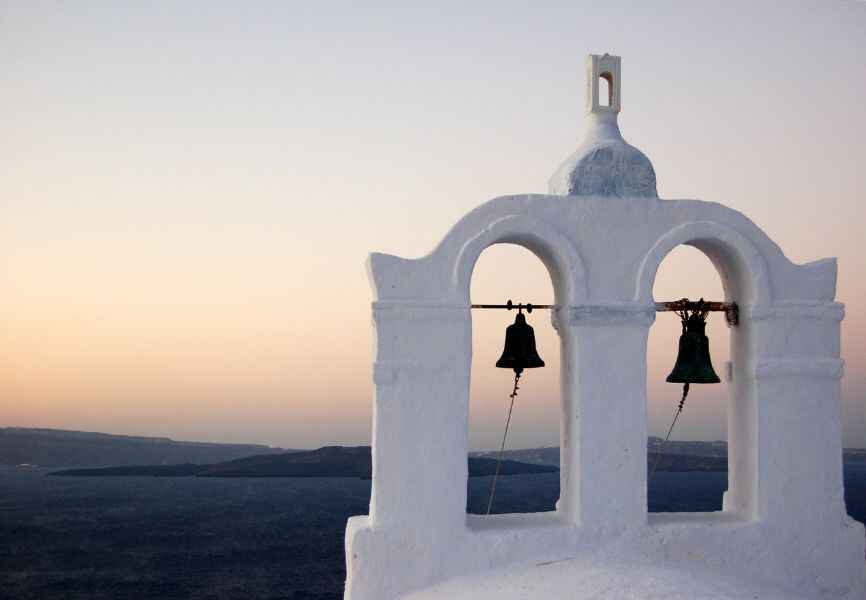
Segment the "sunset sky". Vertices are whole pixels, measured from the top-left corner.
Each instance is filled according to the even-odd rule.
[[[585,54],[608,52],[622,56],[622,134],[653,160],[660,197],[713,199],[743,212],[767,232],[796,263],[834,256],[839,258],[838,300],[845,303],[843,409],[846,446],[866,445],[866,2],[489,2],[364,3],[350,2],[50,2],[17,0],[0,4],[0,258],[0,425],[62,428],[226,442],[255,442],[288,447],[369,443],[372,399],[370,289],[363,261],[371,250],[415,258],[429,252],[460,216],[495,195],[546,191],[548,178],[583,137]],[[501,434],[511,375],[494,367],[509,315],[492,311],[476,315],[470,429],[473,448],[492,448]],[[558,345],[546,313],[531,316],[548,368],[527,373],[510,447],[558,444]],[[472,282],[474,302],[552,301],[551,283],[541,263],[524,249],[498,246],[483,253]],[[671,314],[659,316],[650,333],[649,432],[662,436],[677,404],[679,388],[663,382],[674,358],[678,324]],[[722,297],[721,284],[709,261],[695,249],[679,248],[661,265],[655,298]],[[695,387],[675,439],[725,439],[725,385]],[[728,332],[721,315],[713,315],[709,331],[717,372],[727,357]]]

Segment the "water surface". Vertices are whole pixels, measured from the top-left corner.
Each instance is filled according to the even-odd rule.
[[[0,469],[0,597],[24,600],[137,598],[142,599],[203,599],[320,600],[341,598],[345,576],[343,541],[347,517],[368,512],[370,481],[347,478],[311,478],[235,479],[132,477],[47,477],[45,470]],[[718,511],[727,481],[726,473],[657,473],[650,490],[649,503],[652,511]],[[505,476],[499,480],[493,512],[531,512],[552,510],[559,493],[559,474]],[[846,488],[849,513],[866,522],[866,465],[846,468]],[[468,511],[482,514],[486,508],[490,477],[470,479]]]

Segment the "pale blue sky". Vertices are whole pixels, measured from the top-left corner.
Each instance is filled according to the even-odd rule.
[[[0,366],[0,425],[47,426],[297,446],[368,442],[371,406],[369,292],[362,261],[370,250],[415,257],[427,253],[462,214],[497,194],[546,191],[546,180],[582,137],[585,54],[609,52],[623,57],[623,134],[653,160],[663,198],[692,197],[720,201],[749,215],[797,262],[839,256],[839,300],[848,305],[843,330],[847,374],[843,384],[846,444],[866,446],[866,260],[863,255],[866,184],[866,3],[860,2],[516,2],[363,4],[347,2],[6,2],[0,4],[0,98],[0,257],[0,341],[5,349]],[[543,270],[530,256],[498,249],[480,262],[474,293],[495,301],[515,287],[494,259],[522,261],[524,294],[550,294]],[[490,447],[501,429],[502,380],[475,365],[471,431],[475,446]],[[515,446],[556,442],[555,364],[538,379],[538,398],[515,433]],[[684,251],[663,266],[656,292],[678,296],[720,287],[706,260]],[[675,400],[661,381],[669,368],[666,324],[654,326],[650,360],[650,429],[663,430]],[[676,432],[680,439],[724,437],[723,390],[707,390],[707,404]],[[478,354],[499,345],[503,323],[483,317],[477,323]],[[718,369],[724,353],[724,327],[712,341]]]

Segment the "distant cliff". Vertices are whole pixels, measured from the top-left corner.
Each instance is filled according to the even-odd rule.
[[[723,441],[672,441],[662,444],[663,440],[657,437],[649,437],[647,446],[648,454],[648,465],[652,465],[658,455],[663,455],[657,470],[666,471],[727,471],[727,443]],[[509,450],[504,453],[505,458],[531,464],[559,466],[560,456],[560,447],[543,447],[526,449]],[[866,464],[866,449],[847,448],[843,452],[844,464]],[[471,456],[484,457],[496,456],[494,451],[471,453]]]
[[[0,465],[28,464],[53,467],[119,465],[149,465],[191,463],[217,463],[256,454],[286,453],[287,449],[251,444],[225,444],[177,441],[166,438],[114,435],[102,433],[46,429],[18,428],[0,428]]]
[[[266,455],[285,455],[283,469],[300,471],[304,469],[304,460],[313,460],[316,455],[307,450],[293,462],[286,456],[302,451],[251,444],[229,444],[177,441],[168,438],[129,436],[100,433],[49,429],[19,428],[0,428],[0,466],[26,464],[50,467],[155,466],[164,465],[203,465],[227,471],[234,468],[249,468]],[[662,449],[661,439],[651,436],[648,440],[648,450],[650,462],[660,452],[665,456],[659,466],[660,470],[687,471],[727,470],[727,444],[722,441],[707,442],[695,441],[670,441]],[[554,447],[537,448],[505,451],[504,459],[526,464],[559,467],[559,447]],[[845,449],[844,456],[845,464],[866,464],[866,449]],[[471,458],[496,459],[496,452],[471,452]],[[250,464],[228,465],[223,463],[249,458]],[[326,456],[328,447],[311,452]],[[483,462],[478,462],[474,468],[482,469]],[[277,468],[277,463],[273,463],[267,468]],[[506,462],[502,469],[509,468]]]
[[[156,476],[169,477],[186,476],[209,477],[351,477],[370,478],[372,468],[370,446],[351,447],[327,446],[316,450],[278,454],[257,455],[210,465],[182,464],[174,465],[124,466],[115,467],[65,470],[51,473],[58,476]],[[547,465],[526,464],[506,459],[501,466],[500,475],[508,475],[556,472],[558,467]],[[492,458],[468,458],[469,477],[492,475],[496,468],[496,460]]]

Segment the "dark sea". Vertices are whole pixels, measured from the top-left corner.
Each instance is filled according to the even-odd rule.
[[[157,599],[332,600],[341,598],[344,579],[343,535],[347,517],[367,512],[371,482],[348,478],[250,479],[108,477],[104,478],[48,477],[46,470],[0,469],[0,599],[40,600]],[[648,498],[651,511],[719,511],[727,473],[656,473]],[[498,483],[494,512],[531,512],[552,510],[559,491],[559,474],[503,476]],[[866,523],[866,465],[846,466],[846,501],[851,515]],[[468,511],[480,513],[485,509],[490,477],[470,479]]]

